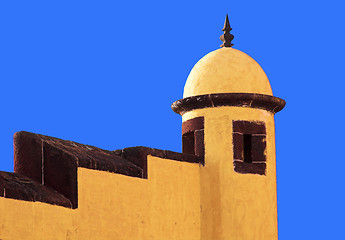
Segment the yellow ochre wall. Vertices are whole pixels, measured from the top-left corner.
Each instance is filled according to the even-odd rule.
[[[200,173],[199,164],[188,163],[148,156],[148,179],[135,178],[117,174],[82,168],[78,168],[78,209],[71,209],[38,202],[30,202],[4,198],[0,198],[0,240],[22,240],[26,239],[35,240],[65,239],[96,240],[110,239],[131,240],[149,240],[154,239],[161,240],[165,239],[174,240],[179,240],[183,239],[194,240],[200,239]]]
[[[148,156],[148,179],[141,179],[108,172],[78,168],[78,209],[71,209],[38,202],[30,202],[4,198],[0,198],[0,239],[7,240],[29,239],[34,240],[67,239],[97,239],[146,240],[153,239],[182,240],[273,240],[277,239],[277,212],[274,117],[272,113],[259,109],[236,107],[219,107],[194,110],[183,115],[183,121],[202,116],[205,120],[205,166]],[[233,163],[232,120],[261,121],[266,123],[267,139],[267,166],[266,175],[242,174],[234,172]]]
[[[278,239],[277,226],[276,174],[275,151],[275,139],[274,118],[273,114],[268,111],[250,108],[240,107],[218,107],[194,110],[183,115],[183,121],[202,116],[204,117],[205,125],[205,166],[200,169],[201,235],[201,240],[271,240]],[[266,123],[267,139],[266,137],[267,145],[266,149],[267,163],[266,175],[248,174],[235,173],[233,165],[232,120],[261,121]]]

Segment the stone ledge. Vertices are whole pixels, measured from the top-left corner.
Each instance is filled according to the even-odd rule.
[[[187,112],[197,109],[210,108],[227,106],[238,107],[242,107],[262,109],[274,113],[276,113],[283,109],[286,104],[284,100],[273,96],[255,93],[217,93],[213,94],[210,94],[193,96],[181,99],[174,102],[171,107],[173,111],[181,115]]]
[[[28,178],[15,173],[12,173],[0,171],[0,197],[29,201],[37,201],[72,208],[72,204],[71,201],[56,191],[47,187]]]
[[[147,155],[151,155],[153,156],[171,160],[202,164],[203,162],[203,158],[194,155],[182,153],[174,152],[173,151],[156,149],[147,147],[140,146],[138,147],[134,147],[126,148],[118,150],[115,150],[114,153],[122,157],[138,166],[143,169],[143,177],[147,179]]]

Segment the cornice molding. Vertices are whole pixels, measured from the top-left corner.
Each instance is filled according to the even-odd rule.
[[[253,93],[219,93],[217,94],[210,94],[193,96],[181,99],[174,102],[171,107],[173,111],[181,115],[187,112],[197,109],[210,108],[226,106],[256,108],[265,110],[274,113],[274,114],[278,112],[283,109],[286,103],[283,99],[276,97],[268,95]]]

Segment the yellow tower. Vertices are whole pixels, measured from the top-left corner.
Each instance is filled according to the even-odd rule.
[[[276,171],[274,114],[285,106],[285,101],[273,96],[270,84],[264,72],[257,62],[245,53],[232,48],[231,41],[234,37],[230,33],[231,29],[227,15],[221,39],[223,43],[220,49],[213,51],[202,58],[192,69],[185,85],[183,99],[174,102],[172,106],[173,110],[181,115],[183,120],[182,131],[183,153],[189,153],[204,157],[204,166],[200,167],[201,239],[206,240],[255,240],[269,240],[278,239],[277,224]]]
[[[14,173],[0,172],[0,239],[7,240],[27,239],[32,240],[60,239],[99,240],[114,239],[135,240],[277,240],[277,214],[274,115],[284,107],[285,101],[273,96],[269,82],[261,67],[250,57],[241,51],[231,48],[233,37],[230,33],[231,28],[227,18],[225,23],[222,48],[208,54],[195,65],[187,80],[184,91],[184,98],[173,103],[172,109],[183,116],[182,133],[183,153],[144,147],[134,147],[110,151],[91,146],[28,132],[19,132],[14,135]]]

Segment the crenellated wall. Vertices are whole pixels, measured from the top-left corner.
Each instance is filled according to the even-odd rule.
[[[5,240],[32,239],[38,240],[55,239],[129,239],[200,239],[200,158],[190,155],[142,147],[122,149],[112,152],[72,142],[35,134],[23,132],[15,135],[15,149],[16,169],[30,176],[29,168],[33,172],[31,176],[38,175],[45,176],[44,181],[34,180],[16,173],[0,173],[0,186],[2,190],[0,200],[0,239]],[[66,194],[56,190],[64,190],[63,186],[56,185],[55,188],[44,184],[54,179],[63,184],[66,176],[72,176],[69,171],[76,172],[75,178],[76,188]],[[71,200],[63,195],[71,193],[77,193],[76,198],[69,194]],[[71,206],[73,199],[77,199],[76,205]],[[143,174],[131,176],[132,172]],[[48,175],[55,170],[58,174]],[[38,155],[33,149],[40,151]],[[105,169],[108,164],[109,170]]]

